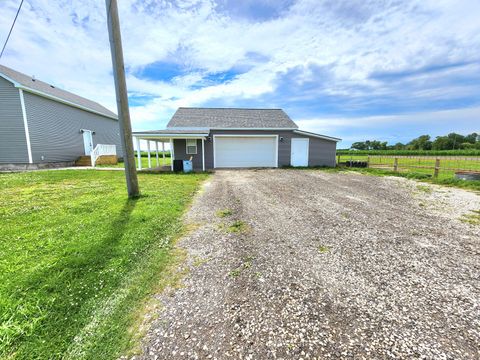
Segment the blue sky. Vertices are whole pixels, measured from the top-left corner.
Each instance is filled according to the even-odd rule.
[[[348,147],[353,141],[377,139],[396,143],[427,133],[435,136],[453,131],[464,133],[480,130],[480,2],[476,0],[384,0],[380,1],[328,0],[234,0],[200,1],[193,0],[159,1],[121,0],[119,4],[133,126],[135,130],[163,128],[178,106],[247,107],[281,107],[305,129],[343,138],[340,147]],[[26,0],[6,52],[1,63],[97,101],[115,111],[115,100],[103,1],[85,0]],[[15,0],[0,1],[0,42],[5,38],[19,2]]]

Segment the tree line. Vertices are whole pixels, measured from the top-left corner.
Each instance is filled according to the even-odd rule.
[[[476,149],[480,150],[480,135],[476,133],[472,133],[467,135],[463,135],[455,133],[451,133],[444,136],[437,136],[433,141],[430,135],[422,135],[405,144],[399,142],[393,145],[389,145],[386,141],[382,142],[377,140],[369,140],[361,142],[356,142],[351,145],[351,149],[358,150],[439,150]]]

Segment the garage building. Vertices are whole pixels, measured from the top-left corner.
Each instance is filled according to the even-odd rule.
[[[223,168],[273,168],[285,166],[307,167],[316,166],[335,166],[336,144],[341,139],[300,130],[298,127],[282,109],[209,108],[182,108],[178,109],[167,125],[166,129],[160,130],[134,132],[138,144],[140,140],[149,140],[149,149],[158,148],[159,143],[170,143],[172,150],[172,158],[178,160],[192,160],[194,170],[205,170]]]

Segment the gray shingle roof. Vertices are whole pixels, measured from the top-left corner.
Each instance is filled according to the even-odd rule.
[[[296,129],[298,127],[282,109],[253,109],[231,108],[188,108],[182,107],[177,110],[168,124],[166,128],[196,128],[217,129],[232,128],[236,129],[247,128],[281,128]]]
[[[48,96],[55,97],[78,106],[82,107],[109,117],[117,118],[117,115],[103,106],[95,102],[61,89],[54,87],[54,86],[36,79],[32,79],[32,77],[2,65],[0,65],[0,73],[4,75],[15,82],[28,89],[46,94]]]

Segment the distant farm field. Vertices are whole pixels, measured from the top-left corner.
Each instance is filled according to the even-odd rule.
[[[385,150],[384,155],[369,154],[338,154],[337,158],[337,162],[344,163],[350,161],[361,161],[368,162],[370,168],[393,170],[395,162],[397,162],[397,168],[399,172],[405,172],[423,174],[427,176],[433,176],[437,160],[438,158],[438,179],[445,179],[453,178],[456,171],[469,171],[480,172],[480,156],[436,156],[432,155],[426,156],[411,156],[393,155]]]
[[[353,155],[351,156],[364,155],[366,156],[371,155],[398,156],[480,156],[480,149],[468,149],[446,150],[357,150],[339,149],[337,151],[337,155]]]

